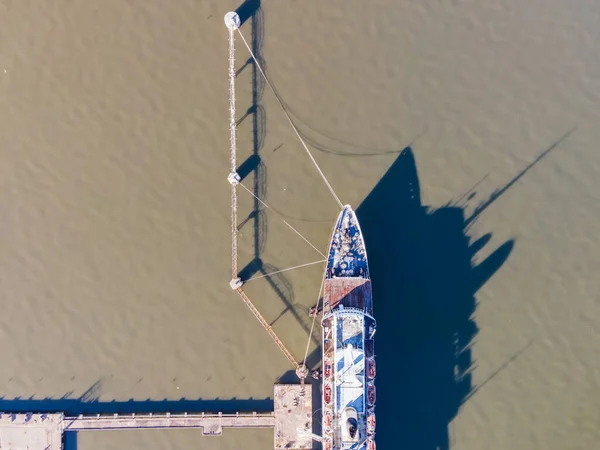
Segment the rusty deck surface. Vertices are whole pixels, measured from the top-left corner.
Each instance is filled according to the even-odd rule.
[[[339,305],[361,309],[366,309],[369,313],[372,308],[372,302],[371,283],[369,279],[354,277],[352,278],[340,277],[325,280],[323,302],[323,314],[325,315],[331,312]]]
[[[275,400],[274,409],[275,425],[274,446],[275,450],[291,449],[300,450],[307,450],[312,448],[312,386],[306,382],[304,385],[290,384],[275,385]]]

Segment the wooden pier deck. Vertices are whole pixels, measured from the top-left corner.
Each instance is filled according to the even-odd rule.
[[[237,288],[237,291],[241,298],[271,337],[295,369],[298,370],[300,366],[285,346],[275,333],[270,325],[263,317],[258,310],[253,304],[245,293],[241,288]]]
[[[65,417],[63,431],[101,430],[138,429],[192,428],[201,429],[204,436],[220,436],[224,428],[272,428],[276,425],[274,413],[260,414],[256,413],[244,414],[239,413],[235,414],[168,414],[161,414],[99,415],[91,416]]]

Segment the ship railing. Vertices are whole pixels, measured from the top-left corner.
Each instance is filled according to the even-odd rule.
[[[374,325],[377,323],[373,316],[368,313],[366,313],[363,309],[351,307],[345,307],[342,309],[337,309],[324,315],[322,321],[334,316],[361,315],[366,317],[371,320],[372,320]]]
[[[351,307],[342,307],[344,308],[336,309],[332,314],[336,316],[360,315],[367,315],[364,311],[363,309]]]

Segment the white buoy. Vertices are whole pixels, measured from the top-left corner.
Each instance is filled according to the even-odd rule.
[[[243,283],[242,279],[238,277],[239,278],[235,278],[230,281],[230,286],[232,290],[236,290],[242,287]]]
[[[228,178],[229,183],[234,186],[240,183],[241,182],[241,178],[237,172],[233,172],[229,174],[227,180]]]
[[[224,21],[228,29],[233,30],[234,30],[238,29],[241,24],[241,21],[239,15],[235,12],[231,11],[226,14],[224,18]]]

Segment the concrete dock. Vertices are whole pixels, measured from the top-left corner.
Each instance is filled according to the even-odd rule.
[[[309,384],[301,385],[275,385],[275,400],[274,409],[275,431],[274,446],[275,450],[286,449],[294,449],[303,450],[312,448],[312,386]]]
[[[224,414],[220,413],[142,414],[83,415],[72,417],[65,416],[63,412],[51,413],[0,413],[0,450],[61,450],[63,433],[90,430],[101,430],[191,428],[201,429],[204,436],[220,436],[225,428],[274,428],[275,450],[284,449],[308,450],[312,448],[312,386],[308,384],[274,385],[274,411],[265,413],[246,413]]]
[[[63,421],[64,417],[62,413],[52,414],[18,414],[0,413],[0,449],[5,450],[60,450],[62,446]]]

